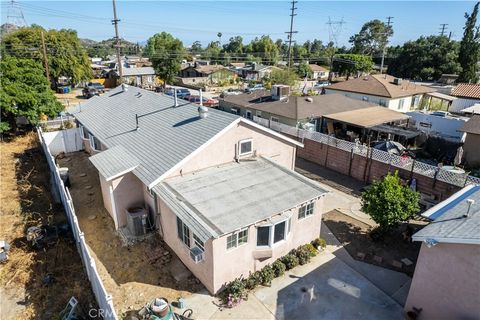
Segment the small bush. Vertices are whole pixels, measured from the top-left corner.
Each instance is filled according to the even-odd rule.
[[[299,261],[296,255],[291,253],[283,257],[282,256],[282,261],[285,265],[287,270],[289,270],[295,267],[299,264]]]
[[[261,273],[262,281],[262,285],[270,285],[272,280],[275,278],[275,272],[272,267],[273,266],[267,265],[259,272]]]
[[[283,275],[285,273],[286,269],[286,267],[284,263],[279,259],[277,259],[272,265],[272,266],[273,271],[274,269],[275,277],[279,277]]]
[[[249,290],[251,290],[253,289],[257,286],[263,283],[263,280],[262,275],[260,271],[257,271],[253,273],[250,273],[250,275],[247,280],[247,286]]]
[[[309,262],[311,257],[310,252],[307,248],[308,247],[301,245],[303,246],[298,247],[295,253],[298,259],[299,264],[302,265],[303,265]]]
[[[326,242],[325,240],[321,238],[318,238],[312,241],[312,245],[316,248],[320,248],[319,247],[323,249],[326,247]]]
[[[229,296],[230,297],[231,297],[236,301],[240,300],[241,299],[245,296],[245,283],[244,279],[240,278],[238,278],[226,284],[223,291],[221,292],[220,299],[221,297],[223,303],[228,303]]]
[[[309,252],[311,257],[313,257],[317,255],[318,253],[317,247],[316,249],[311,243],[305,245],[306,248]]]

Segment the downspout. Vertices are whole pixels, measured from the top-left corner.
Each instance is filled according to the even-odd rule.
[[[115,202],[115,198],[114,197],[112,184],[110,182],[109,188],[110,198],[113,214],[114,222],[116,231],[117,230],[119,229],[117,213]]]

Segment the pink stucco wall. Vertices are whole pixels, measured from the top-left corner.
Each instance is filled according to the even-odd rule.
[[[430,248],[422,244],[414,275],[405,307],[405,311],[410,311],[413,307],[422,308],[420,319],[480,319],[480,245],[466,244],[454,244],[440,243]]]
[[[114,218],[115,220],[114,213],[112,202],[112,198],[110,194],[110,192],[111,182],[107,182],[103,176],[99,173],[99,178],[101,189],[104,206],[105,208],[109,213],[113,220]]]
[[[265,132],[259,129],[244,123],[239,123],[237,126],[228,131],[169,176],[171,177],[180,175],[180,169],[183,174],[234,161],[235,159],[237,144],[240,140],[249,139],[253,139],[252,144],[252,150],[256,151],[257,156],[264,156],[281,165],[290,169],[294,170],[296,147],[279,138]]]
[[[144,201],[143,184],[134,174],[130,172],[121,177],[115,179],[111,181],[112,185],[116,211],[117,211],[118,222],[118,226],[121,227],[126,225],[126,216],[125,209],[135,206],[143,206],[145,205]]]

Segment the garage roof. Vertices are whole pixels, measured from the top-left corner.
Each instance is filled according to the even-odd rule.
[[[324,118],[331,119],[336,121],[348,123],[356,126],[368,128],[374,126],[401,120],[405,120],[409,118],[409,116],[405,114],[391,110],[387,108],[379,106],[375,106],[373,107],[367,108],[343,112],[326,115],[325,114]]]

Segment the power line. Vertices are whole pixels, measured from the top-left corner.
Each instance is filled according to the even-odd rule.
[[[292,4],[291,8],[291,12],[290,17],[291,17],[290,22],[290,30],[287,32],[285,32],[289,35],[287,36],[288,38],[288,63],[289,69],[291,66],[291,47],[293,39],[293,34],[298,33],[298,31],[293,31],[293,28],[294,16],[296,16],[295,11],[297,9],[295,6],[296,3],[298,3],[298,1],[292,0],[291,4]]]
[[[445,31],[449,28],[447,28],[448,24],[442,23],[444,24],[440,24],[441,28],[440,35],[443,36],[445,35]]]

